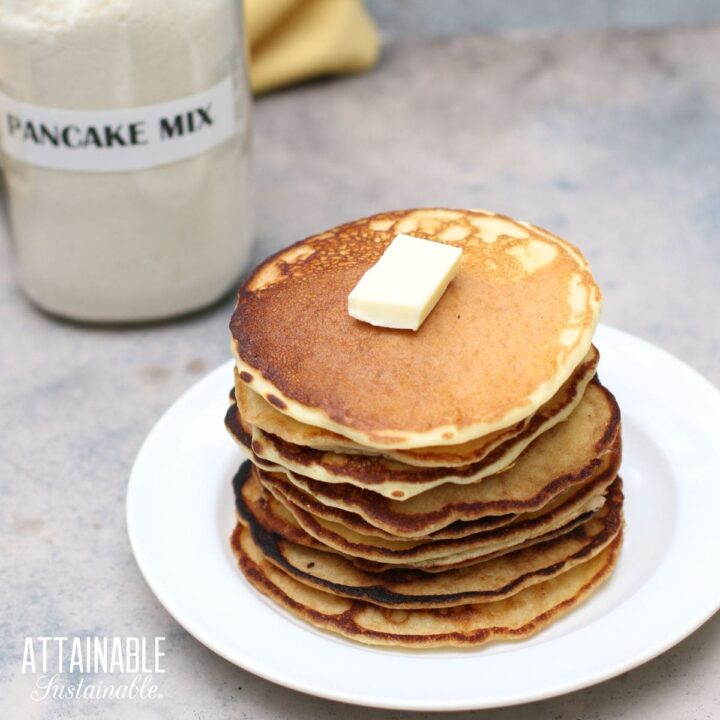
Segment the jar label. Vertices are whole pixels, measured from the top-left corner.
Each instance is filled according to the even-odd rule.
[[[230,76],[208,90],[170,102],[133,108],[103,111],[54,109],[20,102],[0,92],[0,146],[5,154],[28,164],[61,170],[95,172],[121,172],[167,164],[202,153],[224,142],[236,131],[235,95]]]

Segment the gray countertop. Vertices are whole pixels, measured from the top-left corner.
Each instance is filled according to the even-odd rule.
[[[544,32],[429,40],[406,39],[387,46],[380,67],[367,75],[310,84],[258,100],[255,117],[257,260],[295,239],[345,220],[385,209],[429,205],[490,208],[546,226],[581,246],[605,292],[604,321],[654,342],[694,366],[717,385],[720,378],[720,27],[693,30]],[[228,358],[227,326],[232,304],[230,297],[204,313],[171,323],[135,329],[94,329],[58,322],[34,310],[22,297],[12,270],[10,244],[0,241],[0,403],[0,441],[2,644],[0,663],[0,716],[7,718],[237,718],[390,719],[406,714],[356,708],[309,697],[273,685],[227,663],[190,637],[161,607],[139,573],[128,545],[123,502],[129,471],[142,440],[165,408],[200,376]],[[720,717],[720,618],[718,614],[683,643],[640,668],[595,687],[555,699],[511,709],[459,714],[463,717],[563,720],[613,718],[697,719]],[[166,636],[166,672],[161,679],[163,701],[32,702],[33,675],[21,672],[23,639],[41,635]]]

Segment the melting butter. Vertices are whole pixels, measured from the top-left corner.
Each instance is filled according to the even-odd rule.
[[[457,247],[400,233],[393,240],[377,263],[367,270],[348,297],[348,312],[354,318],[373,325],[388,328],[418,330],[441,297],[458,270],[463,249]]]

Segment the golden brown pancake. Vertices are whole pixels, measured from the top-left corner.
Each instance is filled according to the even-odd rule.
[[[495,640],[516,640],[529,637],[581,602],[607,578],[616,564],[622,537],[620,532],[606,549],[590,559],[549,580],[529,587],[506,599],[447,608],[412,610],[382,608],[359,599],[349,599],[314,588],[298,581],[265,559],[261,549],[254,543],[250,530],[239,522],[232,537],[232,546],[240,568],[251,584],[294,615],[318,627],[363,643],[420,648],[451,646],[477,646]]]
[[[326,428],[365,446],[381,449],[458,444],[506,428],[530,416],[556,393],[589,351],[602,299],[584,258],[576,248],[544,230],[484,211],[426,209],[386,213],[351,222],[297,243],[260,264],[240,291],[230,326],[240,379],[282,412],[303,423]],[[418,332],[383,329],[352,319],[347,312],[347,295],[398,233],[402,232],[464,248],[460,271]]]
[[[243,486],[246,470],[244,465],[234,479],[234,484],[242,490],[242,503],[249,509],[258,524],[267,530],[276,534],[285,540],[310,548],[342,554],[317,540],[302,528],[284,504],[252,480]],[[527,548],[535,544],[556,538],[587,522],[594,514],[592,508],[601,508],[602,496],[591,498],[592,492],[585,493],[589,500],[586,505],[591,508],[588,512],[582,513],[557,529],[536,536],[518,544],[486,553],[479,557],[442,558],[439,564],[426,563],[422,565],[422,570],[427,573],[439,573],[452,569],[464,567],[483,561],[499,557],[509,552]],[[347,555],[343,555],[358,567],[372,573],[377,573],[392,569],[398,569],[401,565],[373,561]]]
[[[370,524],[395,536],[411,538],[429,535],[457,521],[475,520],[484,517],[539,510],[560,493],[584,482],[603,470],[607,462],[615,473],[621,461],[621,447],[619,438],[620,416],[616,401],[611,393],[597,383],[592,383],[586,392],[583,402],[568,420],[544,434],[525,451],[510,469],[468,486],[448,483],[406,500],[392,500],[353,485],[318,482],[290,472],[285,473],[289,481],[305,494],[313,497],[320,503],[357,514]],[[267,471],[258,469],[262,476]]]
[[[229,416],[229,423],[240,422],[250,429],[251,436],[253,428],[285,441],[305,448],[337,453],[378,454],[402,463],[424,467],[452,467],[480,462],[499,447],[520,436],[522,440],[538,434],[566,418],[580,401],[588,383],[594,375],[599,359],[599,353],[593,346],[588,354],[556,394],[533,415],[505,429],[456,445],[436,446],[402,450],[366,448],[344,437],[323,428],[306,425],[280,412],[241,381],[235,368],[235,397],[240,419],[234,419]]]
[[[425,535],[406,537],[408,539],[428,541],[460,538],[476,533],[510,525],[512,523],[535,519],[541,515],[547,516],[549,512],[562,506],[561,511],[569,515],[573,514],[574,509],[585,505],[593,497],[603,495],[614,479],[620,459],[616,457],[585,482],[570,487],[553,498],[541,508],[532,512],[486,516],[471,520],[462,520],[456,521],[445,527]],[[378,537],[396,540],[403,537],[372,526],[359,515],[331,506],[325,506],[313,496],[303,492],[287,480],[283,473],[270,473],[259,471],[258,476],[262,485],[283,503],[287,508],[290,504],[300,507],[312,515],[344,526],[361,535]]]
[[[235,414],[232,405],[226,415],[226,427],[239,443],[249,450],[260,467],[270,470],[279,469],[289,474],[331,483],[347,483],[372,490],[387,498],[404,500],[446,483],[470,484],[502,471],[512,464],[535,439],[569,417],[574,409],[582,402],[584,392],[569,403],[557,403],[553,409],[554,400],[546,404],[526,423],[522,432],[498,446],[483,459],[467,465],[447,468],[414,466],[381,456],[352,453],[325,452],[287,442],[279,437],[265,433],[256,427],[250,428],[244,418]],[[588,379],[583,379],[582,388],[586,389]],[[252,443],[248,442],[252,434]]]
[[[525,426],[522,432],[496,448],[483,459],[466,465],[449,468],[441,467],[419,467],[378,456],[320,451],[286,442],[278,437],[264,433],[257,426],[252,429],[252,452],[262,465],[273,465],[300,475],[324,482],[347,483],[370,489],[386,497],[400,500],[407,499],[446,483],[469,484],[498,473],[509,467],[531,443],[543,433],[569,417],[577,404],[573,403],[566,405],[558,412],[548,416],[539,410]]]
[[[529,539],[521,543],[507,547],[475,557],[471,554],[438,559],[437,564],[432,561],[415,566],[399,566],[395,564],[378,563],[358,558],[349,558],[360,569],[373,573],[399,569],[416,569],[429,574],[441,575],[447,571],[469,567],[477,563],[498,559],[510,553],[530,548],[535,545],[559,538],[590,522],[603,508],[604,498],[600,497],[591,505],[589,510],[558,528]]]
[[[431,568],[436,569],[449,565],[453,566],[483,557],[495,556],[556,531],[568,531],[578,519],[586,520],[602,507],[605,499],[601,495],[590,498],[585,505],[568,509],[569,517],[559,511],[531,520],[513,523],[491,530],[479,532],[453,539],[424,541],[412,540],[394,540],[362,535],[339,524],[319,518],[292,504],[285,505],[302,529],[329,549],[354,559],[395,567]],[[282,496],[275,495],[276,499],[282,501]]]
[[[250,528],[254,541],[269,561],[301,582],[344,597],[358,598],[374,604],[393,608],[426,608],[447,607],[474,602],[494,601],[512,595],[529,586],[556,576],[593,557],[605,548],[622,529],[622,483],[618,477],[613,484],[604,507],[589,520],[571,531],[522,550],[512,551],[499,558],[477,563],[470,566],[433,575],[422,571],[409,569],[368,572],[359,568],[350,560],[336,553],[320,550],[285,540],[282,536],[263,527],[240,500],[238,507],[242,521]]]
[[[256,470],[243,468],[235,482],[237,502],[241,516],[253,515],[258,523],[286,539],[312,547],[323,547],[349,557],[386,565],[409,567],[437,568],[499,553],[562,529],[569,530],[573,522],[579,518],[585,520],[602,506],[607,483],[596,493],[589,492],[583,502],[569,502],[553,509],[546,514],[522,520],[494,529],[482,531],[449,540],[421,540],[407,541],[365,536],[350,530],[340,524],[317,518],[301,508],[285,501],[279,494],[272,493],[292,518],[278,512],[276,504],[264,501]],[[309,542],[295,530],[298,526],[317,542]]]

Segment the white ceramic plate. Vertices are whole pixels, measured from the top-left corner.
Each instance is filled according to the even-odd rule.
[[[622,472],[626,497],[626,535],[620,561],[610,580],[582,606],[526,642],[492,645],[472,651],[400,651],[366,647],[311,628],[270,603],[244,580],[227,545],[235,521],[231,479],[244,456],[224,430],[223,420],[232,379],[231,362],[219,367],[186,392],[163,416],[146,439],[132,470],[127,497],[127,527],[135,557],[150,587],[172,616],[201,642],[226,659],[262,677],[300,691],[340,701],[392,709],[453,710],[502,706],[555,696],[605,680],[653,658],[686,637],[720,608],[720,535],[717,531],[717,509],[720,505],[720,392],[693,370],[660,349],[616,329],[600,327],[595,338],[601,353],[600,378],[616,394],[622,411],[624,452]]]

